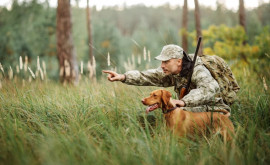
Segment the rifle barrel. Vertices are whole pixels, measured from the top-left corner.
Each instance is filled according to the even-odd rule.
[[[197,45],[194,57],[192,62],[192,66],[191,69],[192,69],[189,76],[187,85],[186,89],[188,92],[190,87],[192,75],[194,70],[194,68],[196,61],[198,53],[200,47],[200,43],[201,43],[202,38],[201,35],[198,39]]]

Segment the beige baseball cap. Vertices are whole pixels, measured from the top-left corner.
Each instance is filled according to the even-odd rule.
[[[160,55],[154,58],[161,61],[166,61],[174,58],[177,59],[182,59],[184,55],[183,52],[183,48],[179,47],[181,46],[171,44],[169,45],[164,46],[160,54]]]

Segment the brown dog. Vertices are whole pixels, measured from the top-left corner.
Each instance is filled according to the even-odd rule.
[[[229,118],[230,114],[227,110],[219,110],[218,112],[224,113],[224,115],[216,112],[194,112],[184,111],[183,109],[175,107],[170,100],[171,100],[171,92],[164,90],[156,90],[150,93],[150,97],[144,98],[142,101],[143,104],[148,106],[146,113],[148,113],[158,108],[161,108],[164,114],[166,120],[166,124],[169,128],[173,130],[173,132],[181,136],[197,137],[195,135],[206,135],[206,132],[210,130],[213,133],[217,133],[218,130],[223,137],[224,141],[228,141],[232,139],[232,134],[234,134],[234,127],[232,123]]]

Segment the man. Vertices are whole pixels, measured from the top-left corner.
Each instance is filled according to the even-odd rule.
[[[161,61],[161,66],[156,69],[152,69],[145,71],[129,71],[123,74],[119,74],[115,72],[106,70],[103,71],[104,73],[108,73],[108,80],[112,82],[115,81],[120,81],[124,83],[129,85],[148,86],[154,86],[167,87],[174,86],[175,92],[179,95],[181,88],[186,85],[187,81],[188,74],[191,70],[191,62],[193,58],[193,55],[186,55],[182,48],[176,45],[167,45],[163,47],[163,48],[159,56],[154,58]],[[189,93],[180,100],[172,100],[175,104],[185,110],[195,112],[204,112],[213,110],[217,110],[221,109],[229,111],[231,110],[229,106],[224,103],[220,94],[220,88],[218,83],[212,76],[208,69],[204,65],[199,56],[197,58],[191,80],[191,84]]]

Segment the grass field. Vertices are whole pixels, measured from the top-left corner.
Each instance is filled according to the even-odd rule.
[[[236,135],[231,145],[224,144],[221,138],[217,135],[207,139],[203,138],[193,141],[186,139],[180,139],[171,134],[166,128],[164,119],[160,110],[152,112],[157,118],[156,127],[152,129],[149,125],[143,130],[137,119],[138,114],[144,114],[145,107],[141,103],[141,99],[150,94],[148,93],[157,87],[140,87],[130,86],[120,83],[111,83],[105,80],[101,80],[93,84],[86,80],[81,81],[78,86],[64,86],[55,82],[43,82],[35,81],[23,87],[19,82],[15,83],[7,80],[0,91],[0,164],[118,164],[224,164],[270,164],[270,98],[269,89],[265,90],[262,80],[253,78],[249,75],[238,78],[241,89],[238,94],[239,99],[232,107],[232,114],[231,118],[236,128]],[[171,87],[167,89],[173,91]]]

